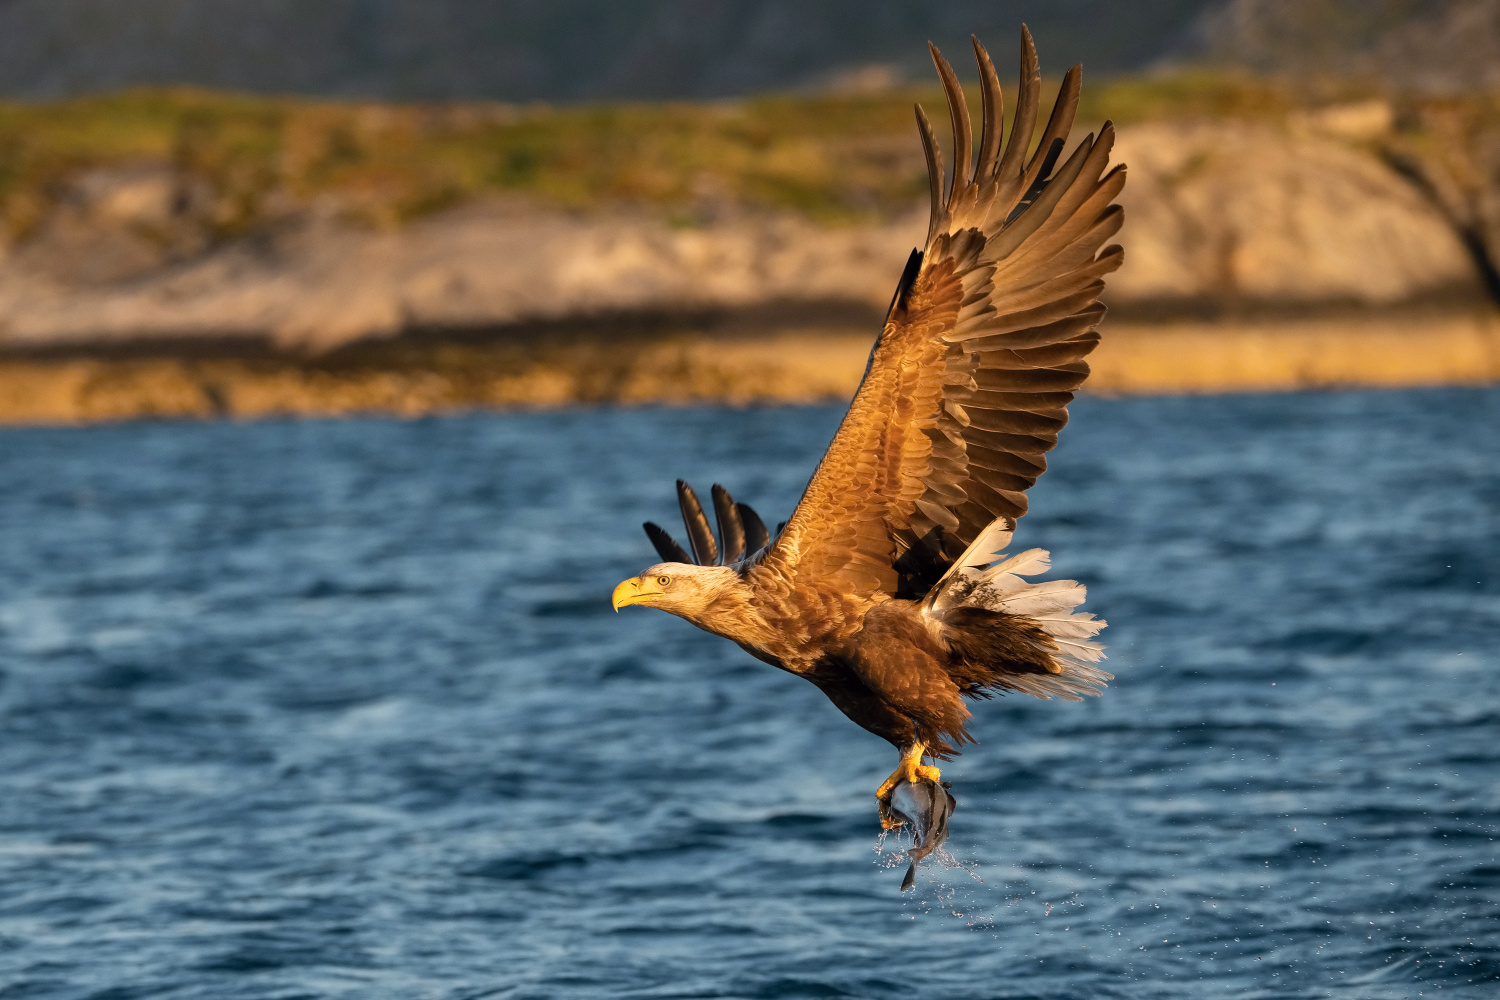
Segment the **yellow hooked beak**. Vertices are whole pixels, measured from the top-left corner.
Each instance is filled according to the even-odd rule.
[[[644,603],[651,597],[660,595],[664,593],[654,580],[644,580],[640,577],[634,577],[621,582],[613,591],[612,600],[613,607],[616,612],[621,608],[628,605]]]

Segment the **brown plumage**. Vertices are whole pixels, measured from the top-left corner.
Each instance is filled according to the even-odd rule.
[[[1123,166],[1106,171],[1114,131],[1108,123],[1062,158],[1078,101],[1080,69],[1069,71],[1035,152],[1028,156],[1037,120],[1041,76],[1030,34],[1023,31],[1020,86],[1011,134],[1002,149],[1002,92],[987,52],[974,40],[983,98],[982,129],[975,157],[965,97],[949,64],[932,48],[952,119],[955,169],[947,184],[932,128],[919,105],[916,112],[931,181],[932,211],[926,246],[911,253],[861,386],[791,518],[772,540],[754,512],[715,485],[713,501],[723,553],[696,494],[679,481],[679,498],[693,557],[654,524],[646,529],[664,561],[616,588],[615,606],[646,603],[735,641],[754,656],[811,680],[852,720],[900,748],[903,763],[878,792],[883,808],[896,782],[937,779],[921,757],[950,758],[968,738],[965,700],[1011,689],[1043,697],[1095,694],[1110,676],[1093,666],[1100,648],[1087,640],[1104,624],[1074,611],[1084,589],[1070,580],[1029,584],[1020,578],[1046,569],[1047,555],[1037,549],[1004,560],[999,556],[1067,417],[1066,406],[1089,372],[1085,358],[1098,342],[1103,277],[1121,264],[1120,247],[1104,245],[1119,230]]]

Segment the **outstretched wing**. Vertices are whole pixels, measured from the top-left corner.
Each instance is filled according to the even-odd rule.
[[[983,98],[983,127],[976,157],[964,95],[950,65],[932,48],[952,117],[955,168],[945,194],[943,167],[931,126],[919,105],[916,110],[931,184],[932,212],[926,248],[912,255],[851,407],[783,532],[755,570],[769,584],[817,583],[848,592],[920,597],[995,517],[1018,518],[1027,508],[1025,492],[1041,474],[1067,417],[1066,406],[1089,372],[1084,358],[1098,342],[1103,277],[1122,262],[1119,246],[1103,247],[1123,221],[1115,200],[1125,181],[1123,165],[1105,173],[1113,140],[1112,125],[1084,138],[1058,166],[1073,121],[1082,73],[1076,66],[1067,74],[1036,151],[1028,157],[1038,114],[1040,74],[1032,38],[1023,30],[1019,97],[1009,142],[1001,149],[1002,94],[991,59],[975,38]]]

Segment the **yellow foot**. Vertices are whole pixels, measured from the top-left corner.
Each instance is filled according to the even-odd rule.
[[[897,784],[904,780],[914,784],[923,779],[940,782],[941,776],[938,767],[922,764],[922,757],[926,749],[923,744],[917,743],[904,751],[898,768],[887,778],[877,790],[876,795],[883,829],[892,829],[901,825],[902,821],[890,809],[890,797]]]

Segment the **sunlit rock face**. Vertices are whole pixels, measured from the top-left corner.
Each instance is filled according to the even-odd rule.
[[[70,175],[60,186],[48,211],[29,225],[11,220],[11,227],[20,229],[10,267],[65,286],[106,287],[158,275],[164,268],[203,256],[211,243],[211,194],[204,182],[159,163],[141,162],[86,169]]]
[[[1127,219],[1120,240],[1127,248],[1126,264],[1109,284],[1114,302],[1187,301],[1284,303],[1335,302],[1386,304],[1447,292],[1478,294],[1473,264],[1452,227],[1415,188],[1370,151],[1328,133],[1375,116],[1350,112],[1324,121],[1295,121],[1284,127],[1238,123],[1152,123],[1121,130],[1116,156],[1129,165],[1130,180],[1122,197]]]
[[[173,336],[260,336],[286,346],[327,347],[415,327],[479,327],[624,313],[674,313],[775,304],[849,305],[878,314],[908,253],[925,233],[925,214],[914,213],[887,224],[828,227],[789,214],[741,213],[706,225],[680,226],[654,212],[622,209],[583,216],[530,204],[487,203],[466,206],[385,231],[314,216],[285,219],[252,237],[201,245],[192,253],[167,253],[137,221],[83,216],[66,207],[0,260],[0,342],[18,345]]]

